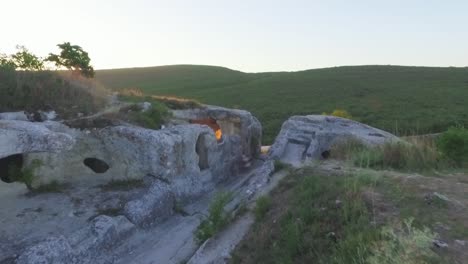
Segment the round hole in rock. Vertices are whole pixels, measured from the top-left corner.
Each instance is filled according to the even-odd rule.
[[[93,172],[98,173],[104,173],[110,168],[109,165],[105,162],[99,159],[95,158],[85,158],[83,162],[85,166],[89,167]]]
[[[23,155],[21,154],[15,154],[0,159],[0,179],[4,182],[9,183],[13,182],[18,181],[21,176],[21,170],[23,166]]]
[[[328,150],[324,151],[321,153],[322,158],[324,159],[328,159],[330,156],[330,151]]]

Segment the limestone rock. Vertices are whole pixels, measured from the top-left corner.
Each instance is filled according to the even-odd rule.
[[[11,120],[0,120],[0,158],[15,154],[41,152],[59,152],[63,150],[67,150],[71,148],[75,142],[72,136],[64,133],[51,131],[47,126],[54,126],[54,124],[35,123],[23,121]]]
[[[72,258],[72,249],[69,243],[64,236],[58,237],[53,237],[46,239],[46,240],[27,249],[21,254],[17,260],[17,264],[55,264],[70,263]]]
[[[29,121],[27,116],[24,111],[20,111],[18,112],[8,112],[0,113],[0,120],[14,120],[25,121]]]
[[[178,110],[172,111],[174,117],[191,122],[202,120],[210,119],[214,120],[221,130],[223,137],[228,136],[235,136],[239,137],[242,151],[242,154],[248,157],[256,157],[260,154],[262,131],[262,127],[258,119],[249,112],[244,110],[223,108],[224,107],[211,106],[207,106],[200,109]]]
[[[155,182],[150,188],[150,190],[140,198],[129,202],[125,205],[124,212],[128,219],[133,223],[139,226],[145,227],[157,223],[172,214],[173,207],[175,202],[174,197],[169,185]]]
[[[306,116],[294,116],[288,119],[282,126],[281,130],[269,152],[269,157],[273,159],[296,165],[308,160],[319,159],[322,155],[327,156],[332,145],[339,140],[351,138],[358,140],[367,145],[379,145],[389,141],[399,141],[397,137],[389,133],[352,120],[332,116],[314,115]]]

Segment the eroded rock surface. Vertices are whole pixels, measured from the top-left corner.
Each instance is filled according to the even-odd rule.
[[[56,153],[65,150],[69,150],[75,142],[72,135],[60,132],[56,132],[50,129],[51,124],[41,123],[35,123],[26,121],[10,120],[0,120],[0,158],[1,158],[11,155],[23,153],[48,152]]]
[[[274,143],[270,148],[269,155],[272,159],[279,160],[290,164],[297,165],[303,162],[315,159],[327,158],[330,154],[330,147],[339,140],[355,139],[367,145],[380,145],[386,142],[400,140],[395,136],[382,130],[351,120],[339,117],[318,115],[309,115],[307,116],[294,116],[288,119],[282,126],[281,130]]]

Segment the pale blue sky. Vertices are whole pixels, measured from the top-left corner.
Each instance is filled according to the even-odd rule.
[[[346,65],[382,64],[440,66],[468,66],[468,0],[332,0],[322,1],[290,0],[286,1],[264,0],[195,0],[191,1],[173,0],[79,0],[0,0],[0,23],[1,27],[0,52],[6,53],[13,52],[16,44],[24,45],[37,54],[43,56],[56,49],[55,44],[67,41],[80,45],[88,51],[96,68],[136,67],[175,64],[194,64],[217,65],[249,72],[268,71],[287,71]]]

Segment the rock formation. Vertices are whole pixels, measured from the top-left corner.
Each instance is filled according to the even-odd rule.
[[[398,138],[389,133],[366,125],[355,121],[339,117],[318,115],[309,115],[307,116],[294,116],[289,118],[282,126],[281,130],[269,151],[270,158],[288,163],[294,165],[298,165],[304,162],[316,159],[327,158],[330,154],[331,145],[341,140],[355,139],[367,145],[380,145],[386,142],[399,140]]]

